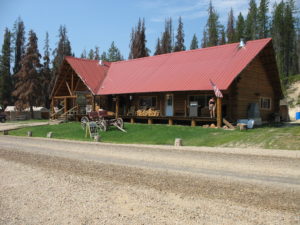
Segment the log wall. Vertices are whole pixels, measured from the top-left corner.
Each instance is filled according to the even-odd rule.
[[[229,100],[230,104],[230,118],[234,120],[239,119],[247,118],[247,111],[250,103],[258,103],[260,107],[260,100],[262,97],[271,99],[271,109],[260,109],[261,116],[263,121],[267,121],[272,113],[276,112],[279,103],[275,93],[276,91],[273,86],[270,77],[269,79],[270,74],[267,72],[265,67],[262,62],[261,58],[258,55],[246,68],[235,80],[232,84],[230,88]]]

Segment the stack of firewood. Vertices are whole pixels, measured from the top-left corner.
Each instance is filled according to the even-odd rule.
[[[140,110],[142,109],[136,111],[137,116],[158,116],[160,115],[160,111],[159,110],[155,110],[150,108],[151,109],[145,110]]]

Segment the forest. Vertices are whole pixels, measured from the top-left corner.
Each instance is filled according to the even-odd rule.
[[[219,16],[211,1],[207,10],[208,15],[206,25],[200,32],[204,32],[200,41],[194,33],[191,43],[185,44],[185,37],[183,19],[179,16],[177,29],[174,31],[172,18],[166,18],[163,31],[158,38],[153,55],[203,48],[237,42],[242,39],[246,41],[271,37],[273,41],[273,45],[275,50],[278,69],[284,91],[290,84],[290,80],[298,74],[300,69],[300,28],[299,13],[294,0],[286,0],[271,6],[268,0],[260,0],[258,5],[255,0],[250,0],[246,17],[239,13],[236,19],[232,8],[228,13],[228,19],[225,25],[220,23]],[[9,105],[14,105],[19,109],[36,106],[43,106],[49,108],[50,102],[49,96],[56,79],[59,69],[65,56],[75,56],[70,43],[66,26],[61,25],[58,30],[58,40],[52,52],[49,46],[49,33],[45,34],[43,53],[39,52],[37,35],[33,30],[29,30],[27,40],[25,36],[25,25],[21,18],[17,18],[12,29],[6,28],[4,32],[4,38],[0,55],[0,106],[4,108]],[[145,19],[140,18],[129,34],[130,38],[128,59],[132,59],[150,56],[150,50],[147,45]],[[125,59],[113,40],[110,49],[101,53],[98,46],[89,50],[83,49],[81,55],[76,57],[114,62]]]

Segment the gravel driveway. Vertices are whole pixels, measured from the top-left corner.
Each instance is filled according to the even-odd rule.
[[[182,147],[183,148],[131,145],[120,145],[52,140],[37,138],[23,138],[0,135],[0,224],[300,224],[300,154],[296,151],[265,150],[249,149],[204,148]]]

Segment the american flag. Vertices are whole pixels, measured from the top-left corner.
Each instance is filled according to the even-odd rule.
[[[214,90],[215,96],[218,98],[223,98],[223,96],[221,92],[217,86],[210,80],[210,82]]]

